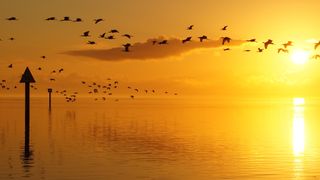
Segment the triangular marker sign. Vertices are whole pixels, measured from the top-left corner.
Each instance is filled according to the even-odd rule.
[[[21,81],[20,79],[20,83],[35,83],[36,82],[33,77],[28,67],[27,67],[23,75],[22,76]]]

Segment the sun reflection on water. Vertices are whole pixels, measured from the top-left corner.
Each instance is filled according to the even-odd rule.
[[[304,102],[305,104],[304,98],[294,98],[293,101],[294,106],[293,125],[293,131],[292,138],[293,148],[293,152],[295,156],[302,156],[304,152],[305,144],[305,135],[304,116]]]
[[[304,108],[305,102],[304,98],[294,98],[293,101],[293,111],[294,109],[293,115],[292,140],[294,160],[293,161],[294,169],[293,167],[295,179],[296,178],[300,178],[303,176],[304,172],[304,162],[305,142],[305,129],[304,112]]]

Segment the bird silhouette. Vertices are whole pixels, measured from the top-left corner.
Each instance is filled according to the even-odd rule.
[[[160,45],[168,44],[168,41],[167,40],[163,40],[158,43]]]
[[[70,17],[69,16],[65,16],[61,21],[71,21]]]
[[[128,34],[124,34],[121,36],[128,37],[126,38],[131,39],[132,37],[133,36]]]
[[[225,48],[222,50],[227,51],[232,50],[229,48]]]
[[[201,39],[200,40],[200,42],[203,42],[204,40],[208,40],[208,37],[204,35],[197,38]]]
[[[40,71],[43,69],[40,67],[36,68]]]
[[[278,51],[278,53],[282,52],[286,53],[290,52],[288,50],[283,48],[279,48]]]
[[[264,44],[265,49],[267,49],[269,45],[271,45],[272,44],[273,46],[273,40],[270,39],[265,42],[263,42]]]
[[[104,34],[99,35],[99,38],[105,38],[106,33],[102,33]]]
[[[187,30],[193,30],[194,25],[191,25],[187,27]]]
[[[252,50],[247,49],[243,51],[247,52],[250,52]]]
[[[119,31],[115,29],[113,29],[108,32],[110,33],[119,33]]]
[[[113,37],[112,35],[105,38],[106,39],[112,40],[115,39],[114,36]]]
[[[46,59],[46,56],[42,56],[39,58]]]
[[[250,40],[245,40],[248,42],[256,42],[256,39],[248,39]]]
[[[314,49],[316,50],[319,45],[320,45],[320,41],[316,43],[315,42]]]
[[[316,59],[320,58],[320,55],[318,54],[315,55],[310,58],[317,60]]]
[[[9,64],[11,65],[8,65],[8,68],[13,68],[13,64]]]
[[[227,31],[228,26],[224,26],[221,30],[225,31],[226,29]]]
[[[95,24],[98,24],[100,22],[105,21],[101,18],[97,18],[99,19],[94,19]]]
[[[61,69],[60,68],[58,72],[60,73],[65,70],[62,68]]]
[[[90,35],[89,36],[90,31],[86,31],[80,36],[85,37],[89,37]]]
[[[261,52],[259,53],[263,52],[264,49],[260,48],[259,47],[257,52]]]
[[[8,39],[10,40],[11,41],[15,40],[16,39],[12,37]]]
[[[293,46],[292,42],[293,43],[292,41],[288,41],[287,43],[283,44],[281,45],[283,45],[285,49],[289,46]]]
[[[50,17],[44,20],[51,21],[56,20],[56,18],[54,17]]]
[[[10,17],[5,20],[11,21],[14,21],[19,20],[15,17]]]
[[[77,18],[72,22],[82,22],[82,19],[81,18]]]
[[[157,40],[153,40],[152,43],[154,46],[157,42]]]
[[[230,43],[231,39],[230,37],[222,37],[222,44],[223,46],[226,42],[229,43]]]
[[[122,46],[126,49],[123,51],[128,52],[129,52],[129,47],[132,45],[129,43],[125,44]]]
[[[190,42],[192,38],[193,37],[187,37],[187,38],[182,40],[182,42],[183,44],[187,42]]]

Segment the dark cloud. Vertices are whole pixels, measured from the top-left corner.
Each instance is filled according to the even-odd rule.
[[[130,48],[130,52],[124,52],[124,47],[119,47],[108,49],[99,49],[81,50],[77,50],[65,52],[65,54],[76,56],[80,56],[89,57],[101,60],[108,61],[134,60],[141,60],[158,59],[175,56],[178,56],[196,49],[215,48],[222,47],[222,40],[209,40],[202,42],[198,40],[194,39],[193,41],[189,42],[183,44],[180,39],[174,38],[170,38],[172,39],[168,39],[168,44],[162,45],[157,44],[153,45],[152,41],[156,39],[150,39],[145,42],[141,43],[136,43]],[[230,44],[224,45],[225,47],[230,46],[235,46],[240,45],[244,43],[244,41],[238,40],[233,40]],[[159,42],[165,38],[158,38],[157,41]]]

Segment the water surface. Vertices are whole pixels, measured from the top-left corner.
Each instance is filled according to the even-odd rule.
[[[77,102],[72,104],[65,103],[59,99],[54,99],[53,110],[49,113],[46,99],[32,98],[31,117],[31,133],[29,146],[25,144],[24,130],[24,103],[22,98],[0,98],[0,179],[47,179],[51,180],[64,179],[75,179],[86,180],[90,179],[139,180],[149,179],[156,180],[191,180],[238,179],[320,179],[320,121],[320,101],[316,99],[300,98],[274,99],[203,99],[199,100],[191,99],[142,99],[99,102],[95,102],[89,99],[81,99]]]

